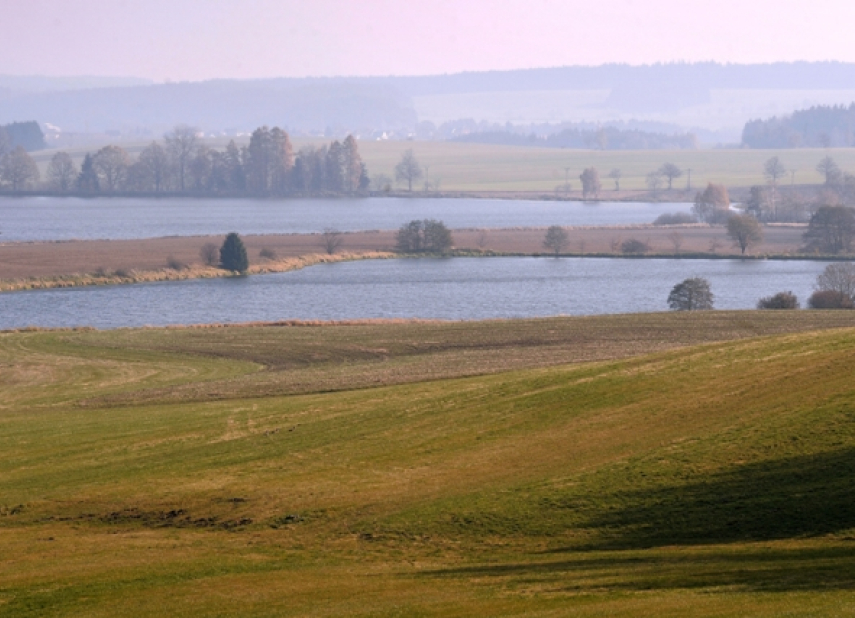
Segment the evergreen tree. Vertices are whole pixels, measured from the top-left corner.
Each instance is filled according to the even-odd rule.
[[[343,144],[343,159],[344,185],[345,191],[352,192],[362,188],[362,176],[366,176],[364,165],[359,154],[356,140],[352,135],[348,135]]]
[[[249,263],[246,249],[242,241],[237,233],[233,232],[228,234],[220,250],[220,264],[223,269],[244,273],[249,267]]]
[[[94,167],[93,157],[87,153],[81,166],[81,170],[77,180],[77,187],[79,191],[92,193],[100,191],[100,181]]]

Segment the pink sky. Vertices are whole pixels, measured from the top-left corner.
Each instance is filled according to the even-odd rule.
[[[158,80],[197,80],[221,77],[249,78],[283,76],[430,74],[478,70],[598,64],[613,62],[641,63],[711,60],[740,63],[798,60],[835,60],[855,62],[855,4],[852,0],[610,0],[183,0],[0,0],[0,75],[131,75]]]

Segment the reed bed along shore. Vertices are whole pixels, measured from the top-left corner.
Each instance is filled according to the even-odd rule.
[[[120,269],[109,272],[103,270],[90,273],[63,275],[52,277],[35,277],[27,279],[0,281],[0,292],[46,289],[67,288],[86,286],[113,285],[194,279],[224,278],[243,275],[217,267],[192,264],[174,268],[164,268],[156,270],[130,270]],[[387,259],[396,256],[392,252],[370,252],[330,254],[311,254],[267,261],[261,264],[251,266],[245,274],[249,275],[266,274],[298,270],[312,265],[366,259]]]

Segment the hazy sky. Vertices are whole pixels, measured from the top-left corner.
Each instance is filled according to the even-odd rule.
[[[252,78],[273,76],[430,74],[462,71],[626,62],[634,64],[682,60],[750,63],[783,60],[837,60],[855,62],[855,2],[849,0],[219,0],[0,0],[0,74],[89,75],[131,75],[158,80],[196,80],[220,77]]]

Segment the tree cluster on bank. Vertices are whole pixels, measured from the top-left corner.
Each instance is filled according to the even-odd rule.
[[[14,122],[4,125],[0,125],[0,157],[10,152],[19,146],[28,151],[34,151],[43,149],[47,147],[43,133],[39,125],[36,121],[28,121],[24,122]]]
[[[855,145],[855,103],[848,106],[815,106],[808,109],[796,111],[787,116],[750,120],[743,129],[742,138],[743,145],[753,148],[788,148],[811,147],[847,147]]]
[[[180,125],[165,135],[163,142],[153,141],[134,158],[120,146],[108,145],[93,153],[86,154],[79,168],[67,152],[57,152],[47,167],[46,189],[65,193],[177,193],[269,196],[330,193],[351,194],[366,190],[369,184],[368,171],[360,156],[356,139],[352,136],[319,147],[307,146],[295,153],[288,134],[280,128],[263,126],[253,132],[247,145],[239,147],[233,140],[221,151],[205,144],[194,127]],[[8,156],[9,164],[0,166],[0,176],[12,190],[32,189],[40,185],[38,169],[26,152],[17,149]],[[5,173],[5,167],[13,168],[15,173]]]
[[[413,220],[401,226],[396,235],[396,250],[403,253],[442,253],[452,248],[453,244],[453,238],[451,232],[442,221],[430,219]]]

